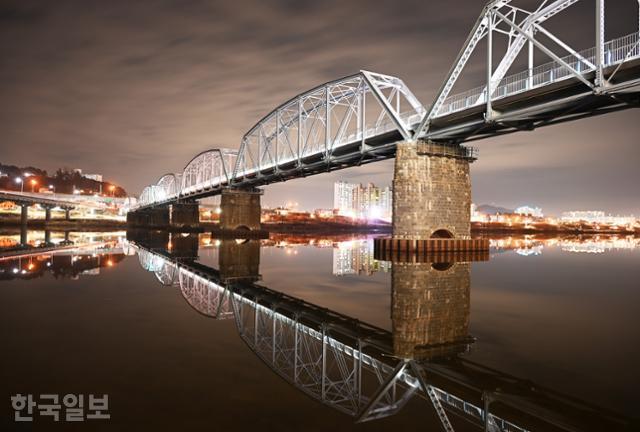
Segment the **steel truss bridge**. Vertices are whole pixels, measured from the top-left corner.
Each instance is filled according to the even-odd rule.
[[[189,305],[201,314],[217,319],[234,319],[239,334],[250,350],[283,379],[314,400],[353,417],[360,423],[397,414],[414,395],[428,402],[434,409],[444,431],[454,431],[449,418],[454,415],[486,431],[502,431],[521,432],[544,426],[545,431],[551,425],[557,430],[624,430],[627,420],[578,400],[533,385],[530,381],[517,378],[458,357],[427,362],[396,358],[393,354],[392,333],[352,318],[270,289],[253,282],[225,278],[221,272],[185,257],[175,258],[165,249],[153,249],[133,242],[129,245],[137,252],[141,266],[155,275],[160,283],[166,286],[178,286]]]
[[[595,39],[583,50],[577,50],[548,29],[546,22],[559,15],[571,20],[575,6],[587,0],[540,0],[536,9],[525,9],[515,0],[493,0],[486,4],[432,104],[424,106],[399,77],[364,71],[326,83],[293,97],[265,116],[243,136],[238,150],[219,148],[204,151],[192,159],[180,173],[169,173],[144,189],[134,210],[183,200],[191,200],[219,194],[222,189],[230,187],[249,188],[394,157],[397,142],[408,140],[428,140],[453,145],[620,110],[638,105],[640,98],[640,0],[619,0],[608,4],[627,8],[632,16],[638,15],[638,30],[625,36],[607,40],[605,36],[605,0],[588,0],[595,3]],[[481,42],[486,46],[485,64],[486,80],[482,86],[457,94],[451,94],[454,87],[471,68],[469,61]],[[495,48],[499,38],[506,42],[506,49],[499,51]],[[525,70],[516,70],[523,55],[527,63]],[[549,62],[538,64],[533,60],[541,54]],[[494,60],[499,54],[503,55],[495,65]]]

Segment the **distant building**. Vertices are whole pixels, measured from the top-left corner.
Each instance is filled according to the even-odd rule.
[[[538,207],[522,206],[515,209],[514,213],[526,216],[526,215],[538,218],[542,218],[545,216],[544,215],[541,208]]]
[[[392,191],[390,187],[380,188],[371,183],[366,185],[358,184],[353,184],[339,181],[334,184],[334,207],[337,211],[339,215],[355,218],[364,219],[372,219],[391,220],[392,210]]]
[[[103,176],[100,174],[84,174],[82,177],[100,182],[104,181],[103,180]]]
[[[632,225],[637,222],[637,218],[633,215],[626,216],[612,215],[608,215],[603,211],[572,211],[563,213],[561,218],[563,222],[572,223],[584,222],[592,224],[605,224],[622,226],[623,225]]]
[[[360,185],[346,183],[346,182],[339,181],[339,182],[334,183],[334,208],[337,209],[340,215],[355,217],[356,213],[353,205],[354,199],[354,191]]]
[[[605,213],[602,211],[570,211],[568,212],[563,212],[561,218],[564,222],[578,222],[582,221],[592,223],[602,222],[605,217]]]

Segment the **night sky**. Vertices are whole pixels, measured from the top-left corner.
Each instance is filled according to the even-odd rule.
[[[180,171],[195,154],[210,147],[238,148],[243,134],[259,119],[287,99],[318,84],[365,69],[402,77],[424,105],[430,104],[484,4],[477,0],[364,1],[125,1],[38,1],[2,1],[0,8],[0,163],[31,165],[53,171],[62,166],[100,173],[135,194],[167,172]],[[547,213],[581,209],[602,209],[611,213],[639,213],[640,159],[638,109],[473,143],[480,149],[480,159],[472,166],[474,202],[514,206],[525,204],[542,206]],[[333,182],[339,179],[389,184],[392,174],[392,160],[266,187],[264,202],[268,206],[296,200],[302,208],[331,207]],[[593,0],[583,0],[569,13],[546,26],[580,50],[593,45]],[[632,32],[637,21],[637,0],[615,0],[607,3],[607,39]],[[475,86],[484,73],[477,58],[455,92]]]

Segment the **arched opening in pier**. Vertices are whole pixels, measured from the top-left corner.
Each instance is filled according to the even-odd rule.
[[[437,271],[445,271],[449,269],[453,266],[454,263],[452,262],[442,262],[440,263],[432,263],[432,268]]]
[[[441,229],[434,231],[431,236],[431,238],[438,239],[449,239],[454,237],[454,235],[449,231],[445,229]]]

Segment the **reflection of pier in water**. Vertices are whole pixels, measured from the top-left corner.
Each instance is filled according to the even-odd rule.
[[[234,319],[241,338],[264,363],[285,380],[314,399],[361,421],[367,421],[395,414],[416,395],[433,405],[445,431],[453,431],[449,418],[462,419],[488,431],[570,430],[625,430],[626,420],[601,409],[467,360],[460,356],[473,340],[468,336],[470,263],[393,263],[392,333],[335,312],[256,284],[258,278],[259,243],[224,240],[221,245],[220,268],[214,269],[196,262],[198,237],[188,248],[193,255],[177,250],[173,239],[171,251],[135,244],[142,267],[154,273],[164,285],[178,285],[190,305],[200,312],[212,317]]]

